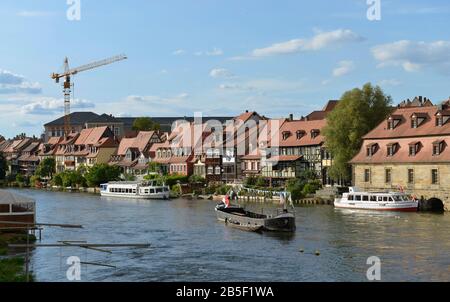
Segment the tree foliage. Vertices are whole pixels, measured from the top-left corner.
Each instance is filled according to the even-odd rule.
[[[35,175],[40,177],[41,178],[52,178],[52,177],[55,172],[55,159],[53,158],[46,158],[41,161],[36,169],[35,174]]]
[[[160,130],[160,125],[157,123],[151,120],[151,118],[147,117],[138,117],[140,118],[136,118],[133,123],[132,129],[138,131],[145,131]]]
[[[107,164],[96,164],[88,170],[89,171],[85,174],[85,178],[89,187],[96,187],[103,183],[106,183],[110,181],[114,181],[118,180],[121,173],[119,166],[111,166]]]
[[[337,106],[327,117],[327,125],[323,132],[326,139],[326,148],[330,151],[333,156],[333,164],[329,171],[330,176],[335,180],[341,179],[348,180],[351,178],[351,170],[348,163],[359,151],[362,144],[362,137],[376,126],[387,117],[392,110],[392,100],[390,96],[385,94],[379,86],[372,86],[369,82],[362,87],[345,92]]]

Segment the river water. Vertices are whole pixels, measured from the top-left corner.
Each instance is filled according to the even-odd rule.
[[[370,266],[366,262],[369,256],[377,256],[381,261],[381,281],[450,281],[450,214],[412,213],[385,213],[338,210],[330,206],[296,206],[297,229],[295,234],[251,233],[228,227],[217,221],[214,211],[215,202],[198,200],[142,201],[127,199],[105,198],[92,194],[50,192],[35,190],[15,190],[15,192],[34,198],[37,203],[37,221],[43,223],[82,224],[84,229],[44,228],[42,243],[54,243],[60,240],[85,240],[91,243],[151,243],[152,247],[148,249],[130,248],[113,248],[112,254],[78,248],[38,248],[32,251],[31,266],[37,281],[67,281],[66,272],[69,267],[66,263],[68,256],[78,256],[82,262],[92,262],[116,266],[116,268],[103,267],[81,264],[81,281],[367,281],[366,272]],[[261,210],[262,204],[248,204],[248,209]],[[271,207],[266,205],[264,211],[269,211]]]

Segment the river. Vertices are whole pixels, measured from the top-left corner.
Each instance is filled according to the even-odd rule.
[[[296,219],[297,229],[295,234],[251,233],[228,227],[216,220],[214,210],[215,202],[202,200],[140,201],[129,199],[104,198],[93,194],[53,192],[22,189],[12,191],[34,198],[37,203],[37,221],[43,223],[81,224],[83,229],[44,228],[42,243],[54,243],[60,240],[85,240],[91,243],[151,243],[152,247],[148,249],[130,248],[113,248],[112,254],[78,248],[37,248],[32,251],[31,266],[37,281],[67,281],[66,272],[69,267],[66,263],[68,256],[78,256],[82,262],[93,262],[116,266],[116,268],[103,267],[81,264],[81,281],[367,281],[366,272],[370,266],[366,262],[369,256],[378,256],[381,262],[381,281],[450,281],[450,215],[425,213],[385,213],[338,210],[330,206],[296,206]],[[261,210],[262,204],[248,204],[248,208]],[[269,211],[270,206],[266,205],[264,210]]]

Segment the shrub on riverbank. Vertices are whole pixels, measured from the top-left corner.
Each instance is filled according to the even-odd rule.
[[[27,280],[26,275],[24,271],[24,265],[25,261],[23,257],[13,257],[15,258],[0,259],[0,282],[26,282]],[[29,273],[29,277],[28,280],[31,281],[34,279],[32,273]]]
[[[120,173],[120,168],[117,166],[111,166],[107,164],[97,164],[92,167],[88,169],[87,173],[84,176],[89,187],[98,187],[100,184],[109,182],[110,181],[115,181],[119,180]]]

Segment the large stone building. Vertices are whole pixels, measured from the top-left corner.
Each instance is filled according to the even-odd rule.
[[[361,150],[351,161],[353,169],[353,184],[365,190],[395,190],[402,189],[418,198],[422,197],[438,207],[443,205],[450,211],[450,110],[449,101],[437,106],[433,106],[424,103],[417,107],[409,105],[398,108],[384,121],[365,136]]]
[[[124,137],[135,137],[138,133],[132,129],[136,117],[115,117],[109,114],[102,114],[100,115],[93,112],[74,112],[70,114],[71,132],[74,133],[80,133],[83,129],[107,126],[118,140]],[[44,137],[46,142],[52,137],[59,137],[64,136],[64,116],[59,118],[44,125]],[[194,122],[194,117],[150,117],[155,123],[159,124],[162,132],[170,132],[173,123],[181,120],[190,122]],[[232,117],[203,117],[204,122],[211,120],[217,120],[222,123],[231,118]]]

